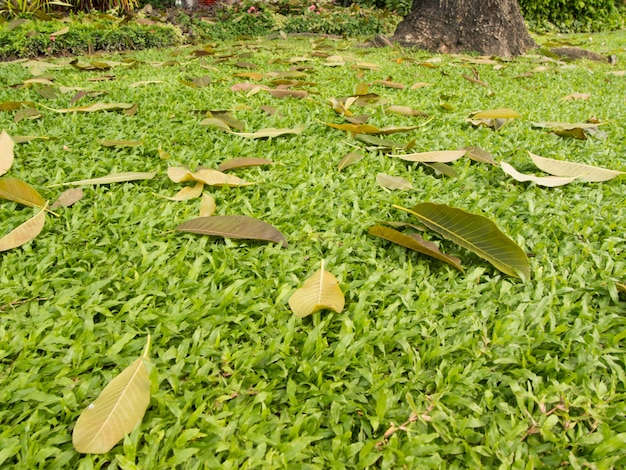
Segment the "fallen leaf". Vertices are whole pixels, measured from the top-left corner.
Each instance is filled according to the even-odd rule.
[[[405,116],[414,117],[428,117],[428,114],[424,113],[420,111],[407,106],[390,106],[386,108],[386,112],[389,112]]]
[[[562,101],[577,100],[588,100],[591,96],[591,94],[587,93],[572,93],[572,94],[565,96],[561,99]]]
[[[141,81],[135,82],[130,85],[131,88],[135,88],[148,85],[155,84],[163,83],[163,81],[161,80],[144,80],[146,81]]]
[[[267,92],[273,96],[277,98],[288,98],[286,97],[301,99],[308,97],[308,92],[301,90],[276,89],[268,89]]]
[[[626,172],[617,171],[595,166],[572,162],[547,158],[536,155],[529,152],[531,158],[537,167],[546,172],[556,176],[577,178],[589,182],[602,182],[610,180],[620,175],[626,174]]]
[[[26,108],[16,112],[14,116],[14,122],[17,123],[22,120],[27,119],[32,120],[41,117],[41,113],[35,108]]]
[[[198,124],[202,126],[213,127],[214,127],[226,132],[230,132],[231,130],[230,126],[227,123],[220,119],[213,117],[209,117],[211,118],[205,118]]]
[[[472,116],[473,119],[513,119],[521,117],[517,112],[511,109],[507,108],[502,108],[474,113]]]
[[[392,190],[413,190],[414,188],[410,182],[404,178],[390,175],[382,173],[378,173],[376,177],[376,181],[381,187]]]
[[[270,160],[261,158],[249,157],[239,157],[224,161],[218,166],[217,170],[223,172],[234,169],[244,168],[256,166],[271,165],[275,164]]]
[[[48,205],[44,205],[39,212],[38,212],[31,218],[1,238],[0,239],[0,252],[9,250],[21,246],[37,237],[41,232],[45,224],[45,212]]]
[[[51,211],[60,207],[69,207],[82,199],[84,195],[82,188],[70,188],[60,194],[55,202],[51,206]]]
[[[352,152],[344,156],[338,165],[338,170],[341,171],[347,166],[357,162],[364,158],[364,156],[358,153]]]
[[[109,184],[114,183],[127,182],[150,179],[154,178],[157,172],[123,172],[121,173],[114,173],[102,177],[62,183],[58,185],[74,185]]]
[[[175,195],[171,197],[162,196],[157,194],[157,196],[161,197],[168,200],[178,202],[200,197],[204,187],[204,183],[199,182],[192,186],[188,186],[183,188]]]
[[[141,421],[150,402],[150,391],[151,385],[147,366],[150,337],[149,335],[142,355],[118,375],[105,387],[97,398],[82,412],[77,421],[72,434],[72,443],[78,453],[101,454],[106,453],[114,447],[123,437],[131,432]]]
[[[202,196],[199,213],[199,217],[207,217],[211,216],[215,213],[216,207],[216,203],[214,198],[210,195],[205,193]]]
[[[168,170],[168,176],[173,182],[177,183],[189,181],[196,181],[211,186],[219,186],[238,187],[252,185],[256,183],[245,181],[233,175],[229,175],[217,170],[203,168],[199,169],[195,172],[191,172],[187,167],[170,167]]]
[[[295,291],[289,299],[288,303],[294,314],[299,318],[303,318],[317,311],[326,309],[341,313],[345,305],[345,298],[334,275],[324,269],[324,262],[322,261],[321,269],[316,272],[304,282],[303,286]]]
[[[302,134],[305,128],[304,126],[298,126],[292,129],[284,128],[272,128],[260,129],[259,131],[251,133],[234,132],[231,134],[247,138],[257,139],[258,138],[272,138],[287,135],[293,134],[298,135]]]
[[[130,140],[119,140],[105,139],[100,142],[102,146],[107,147],[135,147],[143,145],[142,141]]]
[[[519,182],[533,182],[539,186],[554,187],[562,186],[568,184],[577,179],[576,177],[543,176],[543,177],[521,173],[509,164],[505,162],[501,162],[501,167],[504,172]]]
[[[483,163],[487,163],[498,167],[498,164],[490,153],[477,146],[468,146],[464,148],[467,152],[466,155],[472,160]]]
[[[422,223],[445,238],[473,252],[490,263],[505,274],[526,279],[530,279],[530,266],[528,258],[522,249],[512,240],[508,237],[488,218],[442,204],[422,203],[415,206],[411,210],[398,206],[394,207],[410,213],[417,217]]]
[[[9,177],[0,178],[0,199],[3,199],[15,202],[27,206],[37,208],[43,207],[46,203],[42,196],[31,186],[27,183],[17,178]]]
[[[433,162],[446,163],[458,160],[459,159],[464,156],[467,151],[463,149],[461,150],[439,151],[433,151],[400,155],[391,155],[389,156],[413,162]]]
[[[283,234],[271,225],[263,221],[248,216],[240,215],[232,216],[219,216],[201,217],[184,222],[175,228],[178,231],[237,239],[247,239],[273,242],[281,245],[286,248],[288,243]]]
[[[425,163],[422,164],[434,170],[437,175],[443,175],[451,178],[458,177],[457,171],[452,167],[444,163],[439,162]]]
[[[399,89],[404,89],[406,85],[399,83],[394,82],[387,80],[378,80],[374,82],[374,84],[390,88]]]
[[[110,111],[127,110],[135,106],[135,104],[123,103],[95,103],[95,104],[84,106],[74,107],[62,109],[51,109],[54,111],[60,113],[80,112],[80,113],[104,111]]]
[[[432,86],[432,84],[424,82],[417,82],[411,86],[411,90],[413,90],[425,87]]]
[[[429,256],[444,262],[452,266],[462,272],[464,272],[459,258],[442,253],[436,244],[426,241],[420,236],[416,234],[407,235],[388,227],[377,225],[370,228],[368,232],[370,234],[384,239]]]
[[[13,140],[4,129],[0,134],[0,176],[8,172],[12,165],[14,160],[14,146],[15,144]]]

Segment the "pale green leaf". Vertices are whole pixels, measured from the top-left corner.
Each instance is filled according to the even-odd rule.
[[[104,388],[96,400],[87,407],[80,415],[73,430],[72,441],[75,449],[81,453],[100,454],[108,452],[126,435],[130,433],[141,421],[150,402],[150,385],[149,373],[145,363],[148,361],[148,353],[150,342],[149,336],[142,356],[125,369]]]

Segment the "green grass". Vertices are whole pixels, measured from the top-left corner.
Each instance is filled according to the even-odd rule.
[[[553,190],[513,181],[499,169],[463,159],[453,164],[459,178],[436,177],[430,169],[375,153],[338,173],[336,163],[361,143],[324,123],[342,121],[325,99],[353,94],[356,84],[388,78],[406,85],[427,81],[432,87],[400,90],[371,86],[393,104],[413,106],[434,118],[417,131],[391,136],[398,141],[416,140],[416,151],[447,150],[475,144],[524,171],[533,171],[526,152],[624,170],[625,77],[607,74],[621,69],[626,60],[626,42],[622,33],[574,37],[597,52],[618,54],[618,65],[591,63],[557,64],[526,56],[498,67],[467,64],[456,57],[442,56],[438,69],[418,65],[430,56],[424,52],[353,48],[354,42],[326,41],[327,52],[381,65],[359,77],[352,67],[325,67],[319,57],[309,64],[309,100],[277,99],[265,93],[230,92],[237,61],[255,62],[262,73],[290,68],[277,60],[312,54],[310,39],[217,43],[218,54],[236,54],[224,62],[192,58],[192,47],[109,56],[144,61],[134,67],[84,73],[67,66],[45,72],[59,86],[78,86],[107,94],[76,103],[123,102],[140,104],[134,117],[122,113],[58,114],[44,108],[68,108],[73,92],[47,101],[32,89],[7,88],[32,76],[21,63],[0,64],[0,101],[36,101],[43,117],[14,123],[12,113],[0,112],[0,126],[12,135],[44,135],[51,138],[18,145],[10,175],[31,183],[50,201],[63,190],[49,185],[125,171],[158,171],[154,180],[86,188],[83,200],[49,218],[41,235],[23,247],[0,254],[0,465],[7,468],[164,468],[559,468],[621,468],[626,466],[625,304],[615,287],[626,278],[624,177],[600,184],[578,182]],[[366,234],[377,221],[412,221],[391,204],[409,207],[424,201],[444,203],[489,217],[531,255],[532,280],[525,282],[503,275],[484,260],[444,240],[442,251],[460,256],[467,273]],[[218,215],[246,214],[273,224],[288,238],[289,247],[172,232],[178,224],[198,215],[199,199],[175,204],[152,194],[172,195],[182,187],[167,180],[166,169],[174,165],[214,167],[225,159],[243,156],[270,158],[278,165],[236,171],[237,176],[260,184],[237,189],[205,189],[216,198]],[[114,376],[140,355],[148,332],[152,335],[153,389],[151,405],[140,426],[109,454],[85,457],[72,450],[71,431],[79,414]],[[300,321],[288,310],[287,299],[324,259],[346,295],[346,308],[342,314],[322,312]],[[306,125],[304,135],[251,141],[198,125],[202,117],[193,110],[229,109],[252,130]],[[584,121],[594,115],[607,122],[606,137],[570,141],[531,126],[535,121]],[[472,111],[511,107],[523,116],[496,133],[464,122]],[[3,200],[0,204],[0,235],[32,216],[32,210]],[[376,126],[422,124],[426,119],[390,115],[379,106],[364,108]],[[375,184],[379,171],[411,180],[416,191],[390,193]],[[100,146],[101,139],[143,140],[141,147],[116,149]],[[214,80],[208,87],[193,89],[178,81],[207,74]],[[461,78],[474,67],[493,92]],[[560,101],[572,92],[591,93],[589,101]],[[163,79],[160,84],[131,88],[132,82]],[[172,59],[178,65],[156,68],[150,62]],[[113,81],[87,82],[106,73],[116,75]],[[549,68],[526,78],[514,78],[541,66]],[[258,107],[272,105],[280,111],[271,117]],[[387,429],[412,421],[384,439]],[[171,155],[170,161],[159,158],[159,148]]]

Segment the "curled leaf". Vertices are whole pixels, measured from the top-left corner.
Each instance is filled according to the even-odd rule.
[[[150,385],[149,373],[145,363],[148,361],[148,353],[150,342],[149,336],[142,355],[112,380],[102,391],[95,401],[88,406],[80,415],[73,430],[72,441],[74,447],[79,453],[102,454],[112,449],[125,435],[130,433],[141,421],[150,402]]]
[[[324,269],[324,263],[322,262],[321,269],[316,272],[309,278],[305,282],[303,286],[295,291],[289,299],[289,305],[294,314],[301,319],[317,311],[327,309],[340,313],[343,309],[345,305],[345,298],[334,275]]]
[[[21,246],[37,237],[42,230],[45,224],[45,212],[48,205],[44,205],[39,212],[38,212],[31,218],[0,239],[0,252],[9,250]]]
[[[0,176],[7,172],[11,167],[13,163],[14,159],[14,142],[7,132],[4,129],[0,134]]]
[[[175,228],[178,231],[223,237],[226,238],[259,240],[273,242],[281,245],[287,248],[287,241],[283,234],[271,225],[263,221],[248,216],[240,215],[222,216],[201,217],[184,222]]]
[[[498,165],[493,156],[488,152],[479,147],[475,146],[468,146],[464,148],[467,151],[466,155],[472,160],[478,162],[487,163],[496,166]]]
[[[195,172],[191,172],[187,167],[170,167],[168,170],[168,176],[173,182],[180,183],[178,182],[195,181],[211,186],[223,186],[236,187],[252,185],[256,183],[245,181],[233,175],[226,174],[216,170],[203,168],[199,169]]]
[[[216,208],[216,204],[215,200],[211,195],[207,194],[203,194],[200,205],[199,216],[202,217],[207,217],[212,216],[215,212]]]
[[[181,189],[176,195],[172,197],[168,197],[159,195],[158,196],[168,200],[178,202],[200,197],[204,187],[204,183],[199,182],[192,186],[188,186]]]
[[[523,182],[533,182],[539,186],[554,187],[562,186],[570,183],[576,179],[576,177],[569,177],[547,176],[543,177],[521,173],[509,164],[505,162],[501,162],[501,167],[504,172],[515,179],[516,181]]]

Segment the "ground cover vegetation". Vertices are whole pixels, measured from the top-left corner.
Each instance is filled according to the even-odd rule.
[[[617,66],[606,62],[565,62],[539,53],[512,60],[471,56],[434,56],[414,50],[360,48],[354,41],[326,38],[252,39],[119,54],[4,63],[0,65],[0,250],[0,465],[20,468],[470,468],[618,468],[625,465],[625,308],[624,106],[626,45],[621,34],[561,37],[558,44],[583,46],[617,58]],[[555,37],[539,41],[554,46]]]

